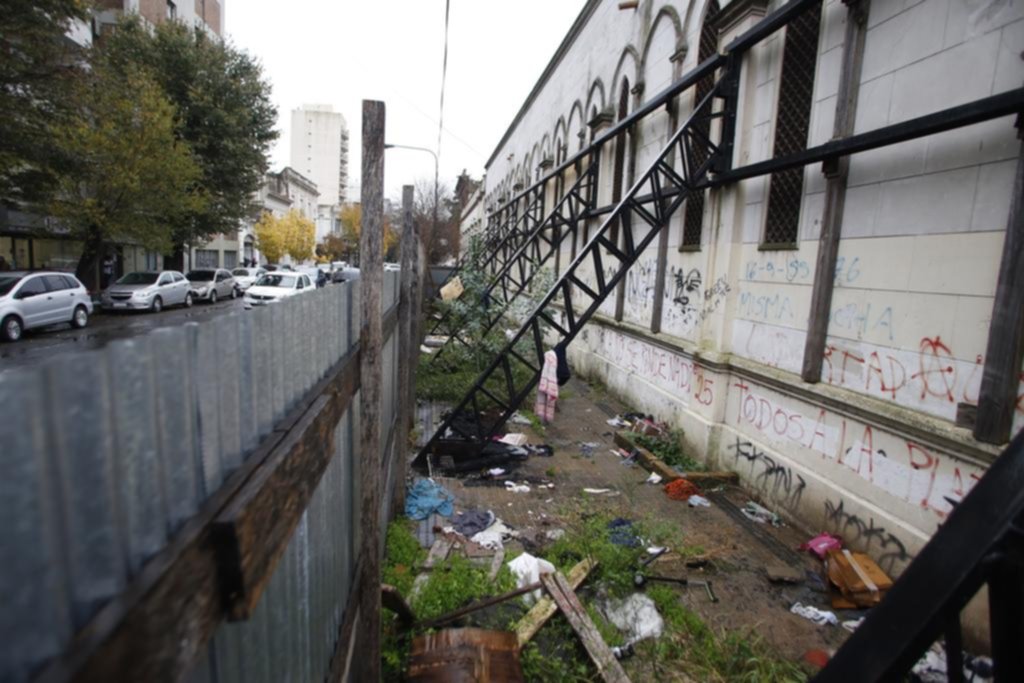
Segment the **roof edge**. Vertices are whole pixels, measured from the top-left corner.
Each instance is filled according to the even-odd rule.
[[[531,105],[575,40],[582,29],[599,5],[602,0],[588,0],[536,83],[502,137],[484,166],[485,169],[489,168]]]

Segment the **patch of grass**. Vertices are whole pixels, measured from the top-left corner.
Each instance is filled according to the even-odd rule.
[[[519,413],[529,421],[531,429],[541,438],[546,438],[546,426],[534,412],[526,408],[520,407]]]
[[[405,519],[394,520],[389,526],[386,535],[386,560],[382,573],[384,582],[396,587],[403,596],[409,595],[415,577],[416,569],[425,558],[426,553],[421,547],[413,532],[413,523]]]
[[[640,558],[644,551],[642,547],[629,547],[612,543],[610,531],[607,526],[612,517],[606,514],[595,514],[582,519],[576,528],[566,529],[567,533],[559,539],[544,553],[544,557],[564,573],[584,558],[593,558],[599,563],[588,579],[588,583],[598,583],[612,595],[621,596],[633,591],[633,578]],[[640,537],[646,537],[643,525],[634,523],[633,532]]]
[[[575,633],[561,614],[557,613],[545,625],[532,640],[523,647],[519,655],[525,680],[533,682],[544,683],[556,681],[570,683],[587,683],[601,680]]]
[[[495,580],[491,581],[488,577],[488,569],[474,564],[462,556],[453,555],[443,565],[435,566],[429,579],[411,605],[418,619],[424,620],[437,617],[460,608],[473,601],[511,591],[515,586],[515,579],[507,566],[503,566]]]
[[[702,471],[702,466],[683,452],[683,430],[674,429],[663,437],[653,436],[636,433],[632,433],[628,435],[636,444],[650,451],[669,466],[676,467],[683,471]]]
[[[557,473],[557,469],[554,467],[550,467],[545,470],[545,476],[546,476],[550,478],[554,478],[555,477]]]

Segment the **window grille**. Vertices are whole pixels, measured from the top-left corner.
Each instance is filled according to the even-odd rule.
[[[777,158],[805,150],[807,146],[820,23],[820,4],[787,26],[784,48],[773,155]],[[797,168],[772,174],[769,189],[767,216],[762,247],[787,247],[796,245],[798,233],[803,186],[804,168]]]
[[[687,199],[684,213],[683,232],[681,248],[699,248],[700,244],[705,201],[704,192],[694,193]],[[712,56],[717,52],[718,42],[717,30],[715,26],[715,18],[720,9],[717,0],[709,0],[700,35],[697,64],[701,63]],[[714,75],[710,74],[696,83],[694,97],[694,106],[703,100],[714,86]],[[707,152],[702,146],[694,146],[694,164],[703,164],[707,158]],[[710,135],[710,120],[695,124],[704,137]]]

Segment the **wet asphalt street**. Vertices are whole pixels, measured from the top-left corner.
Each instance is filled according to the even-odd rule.
[[[201,322],[237,309],[242,310],[242,299],[221,301],[216,304],[197,303],[191,308],[177,307],[165,310],[158,314],[146,312],[128,312],[106,313],[96,307],[87,327],[78,331],[67,324],[26,331],[20,341],[12,343],[0,342],[0,372],[13,368],[31,366],[63,352],[99,348],[114,340],[133,337],[161,327],[182,325],[188,322]]]

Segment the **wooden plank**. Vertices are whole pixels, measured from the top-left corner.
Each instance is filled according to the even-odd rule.
[[[396,587],[386,584],[382,584],[381,589],[381,601],[383,607],[388,609],[396,614],[403,625],[408,626],[415,622],[415,615]]]
[[[361,350],[360,408],[361,412],[359,465],[360,496],[358,521],[361,530],[359,552],[363,574],[361,578],[364,588],[360,596],[361,639],[365,644],[357,664],[359,680],[380,680],[380,641],[381,619],[379,586],[381,582],[381,399],[382,365],[383,205],[385,104],[379,101],[363,100],[362,107],[361,232],[360,236]]]
[[[689,472],[681,473],[666,464],[649,450],[636,444],[623,432],[616,432],[614,438],[616,445],[630,451],[637,450],[637,461],[647,470],[659,474],[666,483],[682,478],[697,482],[704,482],[715,481],[734,484],[740,482],[738,473],[730,471]]]
[[[359,352],[350,352],[327,390],[322,393],[281,441],[277,448],[219,515],[211,527],[217,545],[221,579],[229,620],[248,619],[255,608],[290,540],[334,452],[333,444],[335,427],[348,408],[356,390],[360,357]]]
[[[1001,444],[1009,440],[1014,415],[1018,402],[1018,391],[1024,347],[1024,205],[1024,146],[1019,155],[1007,227],[993,307],[978,406],[978,413],[974,431],[975,438],[986,443]]]
[[[439,536],[435,540],[421,569],[421,573],[415,579],[410,595],[415,598],[429,579],[429,573],[435,565],[445,560],[449,554],[453,546],[453,541],[443,536]]]
[[[520,647],[524,646],[554,614],[557,608],[552,599],[545,597],[537,602],[531,609],[518,623],[516,629],[517,639]],[[597,564],[596,560],[588,558],[576,564],[570,571],[568,577],[568,583],[574,590],[578,588]]]
[[[397,430],[398,429],[395,492],[392,502],[392,517],[398,517],[404,511],[409,442],[415,396],[415,386],[410,383],[411,364],[418,362],[419,351],[413,340],[413,282],[416,276],[415,269],[418,258],[413,213],[414,187],[406,184],[402,192],[402,210],[403,222],[400,246],[400,265],[399,326]]]
[[[489,581],[495,581],[504,561],[505,553],[504,548],[499,548],[494,554],[488,575]]]
[[[605,642],[565,578],[560,572],[553,574],[545,574],[540,577],[552,598],[582,642],[603,680],[613,683],[627,683],[629,679]]]

